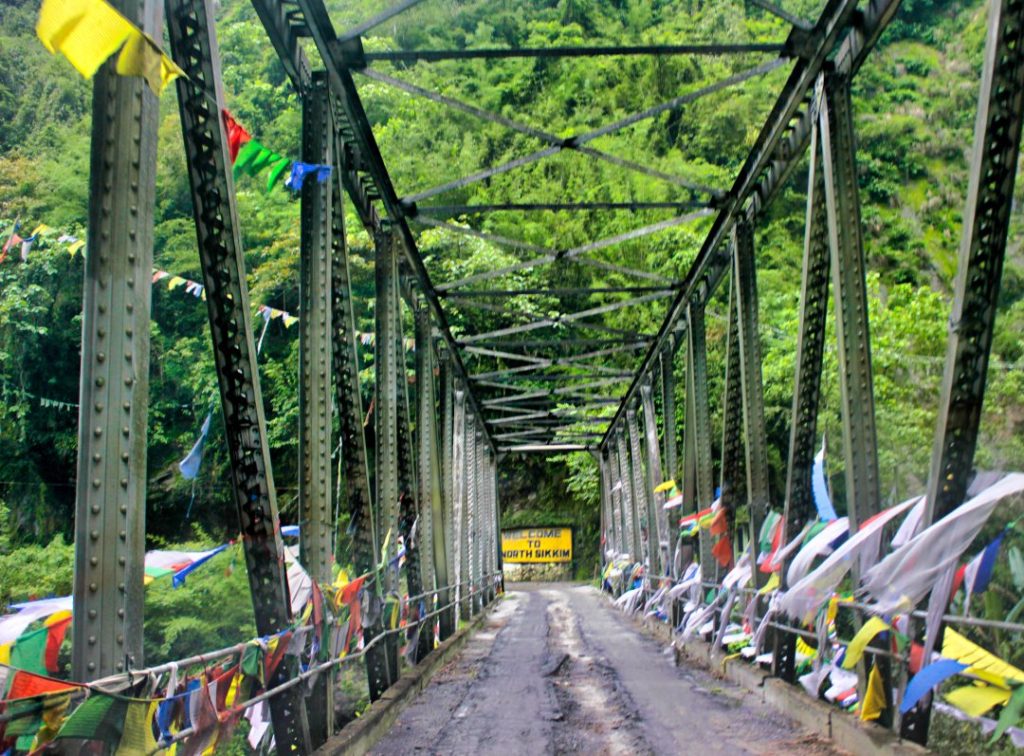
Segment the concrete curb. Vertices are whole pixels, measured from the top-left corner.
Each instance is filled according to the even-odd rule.
[[[856,754],[871,754],[886,753],[898,756],[917,756],[932,752],[928,749],[914,743],[903,741],[890,730],[860,720],[820,701],[812,699],[800,688],[773,677],[765,671],[740,660],[725,660],[724,655],[711,653],[710,645],[698,640],[690,640],[675,648],[676,664],[696,664],[716,677],[727,680],[760,697],[763,702],[782,712],[810,731],[828,738],[838,747]],[[632,617],[632,621],[640,631],[665,643],[672,643],[672,631],[666,623]]]
[[[437,647],[415,667],[406,670],[394,684],[357,719],[349,723],[337,734],[327,740],[315,753],[320,754],[342,754],[360,756],[367,753],[387,732],[401,713],[427,684],[435,672],[460,651],[472,634],[483,622],[498,603],[494,601],[467,625]]]

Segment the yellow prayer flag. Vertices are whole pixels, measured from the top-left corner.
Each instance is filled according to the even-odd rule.
[[[70,256],[74,256],[76,252],[84,248],[86,244],[85,240],[77,240],[69,245],[68,250],[67,250]]]
[[[654,490],[655,493],[659,493],[667,491],[674,487],[676,484],[674,480],[668,480],[655,487]]]
[[[51,232],[54,230],[46,224],[41,224],[35,228],[32,233],[32,236],[36,236],[40,234],[46,234]]]
[[[778,589],[780,585],[780,578],[779,573],[773,572],[764,586],[758,591],[758,595],[766,595]]]
[[[91,78],[102,64],[123,46],[131,35],[138,33],[135,27],[112,7],[102,0],[43,0],[36,29],[40,39],[51,53],[61,52],[86,79]]]
[[[72,617],[72,612],[69,610],[60,610],[49,616],[44,622],[44,626],[51,627]]]
[[[152,38],[141,32],[136,32],[126,42],[117,62],[117,73],[121,75],[139,76],[145,79],[153,92],[159,97],[166,86],[180,76],[185,76],[184,72],[166,55]]]
[[[10,665],[10,655],[13,643],[8,643],[6,644],[0,644],[0,664]]]
[[[848,645],[842,667],[848,670],[853,669],[863,656],[866,647],[871,640],[882,631],[890,629],[890,625],[878,617],[872,617],[863,626]]]
[[[955,659],[961,663],[970,665],[968,669],[963,672],[967,675],[979,675],[985,672],[996,675],[1008,680],[1024,683],[1024,671],[1005,662],[947,626],[943,636],[942,655],[948,658]]]
[[[1012,694],[1009,690],[989,686],[967,685],[945,693],[944,698],[948,703],[972,717],[981,717],[997,705],[1003,705],[1008,701]]]
[[[296,323],[299,319],[298,317],[285,314],[283,318],[283,322],[286,328],[289,328]]]
[[[798,637],[796,641],[796,650],[798,654],[810,658],[815,658],[817,655],[817,650],[813,648],[802,638]]]
[[[172,276],[168,282],[168,290],[172,290],[179,287],[183,285],[187,282],[186,279],[180,276]]]
[[[864,721],[876,720],[887,707],[887,703],[883,681],[877,665],[873,665],[869,675],[863,702],[860,709],[860,719]]]
[[[152,720],[156,713],[158,701],[130,701],[127,706],[122,735],[114,756],[146,756],[158,750],[158,745],[153,735]]]

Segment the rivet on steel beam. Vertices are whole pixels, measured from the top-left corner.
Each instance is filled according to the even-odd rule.
[[[95,383],[97,387],[103,387],[105,384],[105,379],[101,376],[96,378]]]
[[[97,530],[93,530],[90,534],[91,540],[95,541],[99,539],[100,535],[98,531]]]
[[[97,362],[101,362],[100,363],[104,362],[106,358],[105,353],[101,352],[98,352],[96,356]]]
[[[122,429],[122,433],[125,437],[129,437],[130,430],[128,426],[124,426]]]
[[[95,592],[99,589],[96,583],[90,583],[89,588],[90,592]]]
[[[101,483],[102,482],[98,479],[94,479],[93,482],[93,487],[98,489],[100,487]]]

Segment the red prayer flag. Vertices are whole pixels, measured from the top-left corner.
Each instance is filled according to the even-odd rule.
[[[728,531],[728,522],[726,509],[722,506],[718,511],[710,524],[710,533],[713,535],[725,535]]]
[[[34,697],[50,693],[58,693],[76,689],[81,686],[53,679],[21,670],[17,670],[11,681],[6,698],[10,700]]]
[[[233,165],[241,147],[247,142],[251,140],[251,136],[234,118],[225,108],[222,113],[227,132],[230,158]]]
[[[728,537],[723,537],[716,542],[712,549],[712,554],[722,567],[727,567],[733,562],[733,553],[731,541]]]
[[[58,672],[58,661],[59,651],[71,622],[71,616],[48,627],[48,633],[45,651],[44,660],[46,670],[51,674]]]

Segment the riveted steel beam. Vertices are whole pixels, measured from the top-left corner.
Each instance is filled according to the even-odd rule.
[[[467,491],[469,470],[468,445],[468,424],[465,393],[461,387],[457,387],[454,392],[455,399],[453,433],[453,500],[455,511],[455,558],[457,567],[456,578],[459,603],[459,619],[468,620],[471,615],[469,595],[471,586],[469,540],[468,495]]]
[[[374,515],[374,499],[368,467],[363,405],[359,375],[358,339],[354,313],[348,252],[344,221],[343,194],[341,183],[342,170],[337,170],[334,180],[338,182],[337,191],[333,192],[331,289],[332,299],[332,357],[342,450],[342,464],[354,566],[360,575],[375,570],[379,556],[379,536]],[[385,651],[380,643],[366,651],[368,687],[371,700],[377,700],[388,686],[389,675]],[[367,620],[363,632],[364,642],[368,643],[384,629],[378,613],[375,621]],[[367,588],[372,603],[380,603],[380,582],[372,581]],[[344,153],[336,149],[334,155],[336,167],[344,158]]]
[[[751,563],[756,564],[758,538],[761,526],[770,508],[769,470],[767,456],[767,435],[765,422],[757,289],[753,229],[749,223],[743,222],[734,226],[734,241],[737,320],[738,324],[740,371],[745,449],[745,465],[747,480],[747,501],[749,506]],[[762,572],[755,569],[755,582],[760,587],[768,577]]]
[[[157,137],[159,102],[142,80],[118,76],[112,60],[103,66],[94,79],[89,197],[88,251],[84,276],[75,529],[74,614],[72,653],[73,680],[90,681],[143,665],[143,565],[145,546],[146,479],[150,309]],[[163,6],[155,0],[117,0],[116,8],[152,36],[160,33]]]
[[[299,462],[300,559],[312,579],[326,586],[332,579],[334,521],[331,457],[332,451],[331,318],[333,182],[306,181],[301,192],[300,229],[300,310],[303,314],[299,323]],[[302,99],[302,160],[309,163],[331,165],[333,132],[326,80],[318,74]],[[316,678],[308,709],[311,745],[319,748],[333,733],[334,707],[333,703],[334,673],[327,673]]]
[[[300,550],[303,565],[315,580],[325,584],[331,580],[332,507],[331,462],[331,319],[332,182],[307,181],[301,192],[300,295],[299,349],[300,353],[299,410],[300,419],[299,454],[301,469],[299,480],[299,507],[301,523]],[[330,110],[325,78],[318,76],[313,86],[303,98],[302,154],[304,162],[330,165],[332,161]]]
[[[655,545],[650,546],[652,572],[659,571],[663,574],[669,574],[671,569],[671,549],[669,524],[664,505],[666,496],[664,492],[654,492],[664,479],[662,468],[652,387],[646,384],[641,391],[641,396],[644,421],[647,461],[647,487],[645,492],[648,506],[648,542]]]
[[[839,374],[842,405],[847,514],[852,530],[880,510],[879,478],[864,255],[862,246],[859,195],[855,159],[853,120],[848,77],[830,74],[825,77],[823,106],[819,111],[827,219],[833,284],[836,300],[836,331],[839,344]]]
[[[971,476],[979,430],[1014,191],[1024,112],[1024,3],[1019,0],[995,0],[989,5],[988,30],[976,121],[973,150],[943,382],[931,462],[923,526],[952,512],[963,503]],[[920,743],[927,742],[932,701],[929,696],[901,720],[901,736]],[[941,628],[934,646],[941,649]]]
[[[899,8],[900,0],[871,0],[858,12],[856,0],[828,0],[811,32],[799,32],[801,52],[787,81],[724,202],[657,335],[651,344],[630,388],[620,403],[614,422],[620,422],[630,401],[634,401],[641,384],[651,372],[667,341],[675,331],[691,301],[706,302],[730,269],[732,257],[721,250],[721,246],[728,243],[733,225],[741,218],[753,219],[772,199],[800,161],[810,132],[810,116],[805,102],[824,65],[832,65],[837,72],[853,77]],[[602,444],[611,442],[607,434]]]
[[[710,412],[709,407],[705,315],[704,304],[690,304],[687,315],[687,333],[688,375],[687,396],[692,396],[692,426],[695,445],[695,484],[696,512],[711,507],[714,497],[714,487]]]
[[[253,601],[256,630],[262,637],[289,629],[292,621],[288,588],[253,335],[251,313],[226,134],[222,120],[223,98],[218,47],[214,30],[211,0],[166,0],[166,11],[173,59],[189,62],[189,76],[179,78],[176,83],[206,299],[235,497]],[[270,699],[271,717],[279,750],[311,751],[310,736],[301,689],[293,688]],[[286,660],[267,684],[271,688],[293,676],[295,665]]]
[[[726,538],[734,540],[734,527],[735,511],[746,498],[747,487],[743,446],[743,426],[742,393],[738,315],[736,303],[735,271],[731,277],[728,310],[728,319],[722,439],[722,458],[720,472],[720,506],[725,510],[728,527]],[[722,565],[713,557],[711,536],[702,529],[700,535],[701,564],[714,565],[716,574],[706,576],[717,582],[731,565]]]
[[[757,53],[781,53],[785,47],[782,43],[769,43],[657,45],[577,46],[561,46],[538,48],[490,48],[431,50],[402,50],[363,52],[362,56],[366,62],[380,61],[404,62],[479,59],[589,57],[602,56],[640,56],[693,55],[712,56]]]
[[[389,566],[398,556],[397,544],[400,531],[400,498],[402,494],[399,464],[399,373],[404,377],[404,358],[399,364],[397,347],[400,338],[398,278],[398,238],[388,229],[375,234],[374,241],[376,249],[375,272],[376,293],[375,316],[375,441],[376,445],[375,464],[376,519],[383,542],[388,545],[383,554],[384,560]],[[389,567],[383,571],[382,591],[385,595],[385,605],[399,600],[398,570]],[[389,685],[394,683],[398,676],[397,636],[393,634],[387,637],[383,644],[387,650]]]
[[[458,582],[455,556],[458,521],[455,516],[453,469],[454,384],[447,350],[441,350],[438,356],[439,367],[441,434],[441,482],[443,517],[438,519],[435,511],[435,567],[439,589],[439,605],[445,606],[456,599],[458,589],[450,587]],[[456,608],[443,610],[439,617],[439,637],[442,642],[452,635],[456,626]],[[443,540],[443,548],[439,550],[437,546],[439,532]]]

